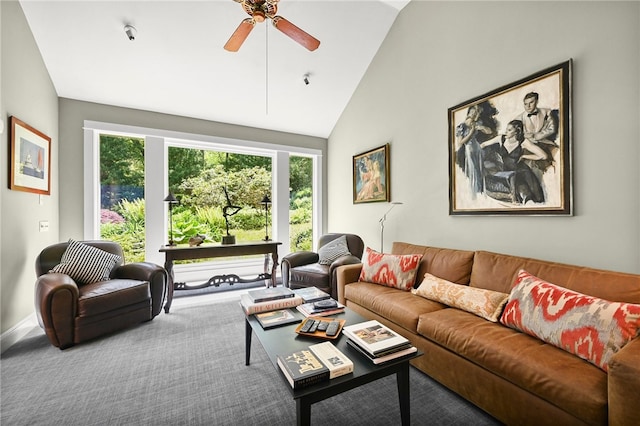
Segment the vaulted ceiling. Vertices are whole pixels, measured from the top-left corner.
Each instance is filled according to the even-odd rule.
[[[163,1],[58,1],[20,0],[22,7],[57,92],[61,97],[254,127],[321,137],[328,137],[397,16],[409,0],[283,0],[278,3],[278,14],[321,41],[318,50],[309,51],[273,27],[270,20],[257,24],[237,53],[228,52],[222,48],[242,20],[248,17],[240,4],[232,0]],[[125,24],[136,28],[135,40],[130,40],[125,33]],[[303,82],[306,74],[310,84]]]

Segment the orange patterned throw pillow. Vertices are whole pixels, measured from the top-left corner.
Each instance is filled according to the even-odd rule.
[[[640,305],[618,302],[612,302],[576,292],[544,281],[521,269],[515,283],[500,321],[505,325],[531,335],[580,357],[607,371],[609,361],[613,355],[632,339],[637,336],[640,329]]]
[[[423,256],[422,254],[398,255],[380,253],[367,247],[362,258],[363,266],[360,274],[359,281],[369,282],[397,288],[408,292],[414,285],[419,264]]]

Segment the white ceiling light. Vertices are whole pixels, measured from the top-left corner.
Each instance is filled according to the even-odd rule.
[[[125,32],[125,33],[130,41],[134,41],[136,36],[137,32],[136,28],[131,25],[126,24],[124,28]]]

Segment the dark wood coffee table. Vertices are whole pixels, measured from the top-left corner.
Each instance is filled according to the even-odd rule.
[[[390,375],[396,374],[397,384],[402,425],[410,425],[410,419],[409,360],[422,355],[421,351],[383,364],[376,365],[348,345],[346,336],[343,335],[332,341],[337,348],[354,362],[354,372],[310,387],[294,391],[280,372],[276,359],[276,355],[305,349],[310,345],[325,340],[296,335],[295,330],[298,324],[292,324],[266,330],[262,327],[254,315],[250,315],[246,317],[245,354],[245,364],[250,365],[252,334],[256,335],[283,381],[291,391],[296,402],[297,425],[310,425],[311,404]],[[345,325],[351,325],[368,320],[348,308],[342,313],[331,317],[346,319]]]

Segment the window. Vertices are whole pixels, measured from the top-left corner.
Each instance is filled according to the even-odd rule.
[[[311,247],[321,220],[320,174],[321,150],[166,131],[161,130],[85,121],[85,238],[118,238],[115,222],[134,227],[136,234],[122,247],[133,250],[126,257],[127,262],[143,260],[164,264],[164,256],[157,250],[169,240],[168,204],[163,201],[170,190],[182,195],[194,212],[209,216],[218,233],[227,231],[220,231],[220,200],[227,201],[222,187],[225,183],[232,202],[242,193],[245,198],[242,210],[231,219],[230,226],[236,232],[245,232],[238,240],[259,240],[265,237],[264,206],[260,202],[264,195],[270,195],[269,224],[267,231],[272,240],[281,241],[280,256],[307,246]],[[183,232],[176,222],[182,219],[178,208],[174,213],[173,231]],[[217,170],[210,182],[201,175],[208,170]],[[176,281],[180,280],[179,273],[189,274],[188,266],[183,269],[175,268]],[[257,165],[261,175],[248,175],[252,165]],[[103,214],[112,218],[111,224],[103,223],[102,218]],[[226,273],[238,273],[229,270],[230,264],[223,264]],[[205,222],[202,217],[193,221],[194,225]],[[217,242],[217,236],[209,227],[208,231]],[[210,184],[209,190],[203,190],[204,183]],[[210,196],[209,204],[200,202]],[[140,189],[141,175],[144,183]],[[130,221],[122,215],[129,215]]]
[[[124,136],[101,134],[99,138],[100,168],[100,239],[116,241],[122,246],[125,253],[125,258],[130,262],[145,261],[145,239],[144,154],[144,139]]]

